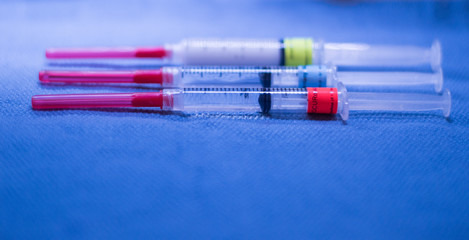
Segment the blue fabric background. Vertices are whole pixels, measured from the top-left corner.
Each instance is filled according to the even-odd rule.
[[[469,239],[469,113],[469,70],[469,4],[465,2],[356,3],[293,1],[63,1],[7,1],[0,2],[0,239],[165,238],[195,238],[308,239],[312,238],[411,239]],[[284,36],[316,36],[332,42],[351,41],[429,46],[435,37],[441,40],[444,52],[445,84],[453,93],[453,112],[450,121],[437,114],[352,113],[346,126],[337,118],[277,115],[270,117],[254,114],[200,114],[196,115],[162,114],[152,110],[122,110],[32,111],[30,101],[32,95],[80,92],[116,92],[149,91],[145,88],[43,86],[38,83],[38,70],[60,66],[46,62],[43,51],[48,47],[150,45],[177,41],[186,37],[282,37]]]

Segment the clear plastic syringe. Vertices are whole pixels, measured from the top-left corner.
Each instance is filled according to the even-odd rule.
[[[155,107],[165,111],[210,112],[214,111],[235,112],[261,112],[265,113],[274,112],[300,112],[323,114],[340,114],[343,120],[348,120],[349,110],[393,111],[406,112],[441,110],[446,118],[450,115],[451,103],[451,98],[449,90],[445,90],[442,95],[391,93],[375,93],[347,92],[343,84],[339,83],[337,88],[199,88],[165,89],[158,92],[142,93],[69,94],[55,95],[38,95],[32,97],[32,109],[60,109],[93,108],[134,107]]]
[[[242,39],[188,39],[176,44],[168,44],[158,47],[133,47],[111,48],[88,48],[50,49],[46,50],[46,57],[50,59],[93,58],[159,58],[168,59],[170,63],[189,65],[249,65],[258,66],[277,65],[294,66],[316,64],[331,64],[342,66],[410,66],[428,65],[437,70],[441,65],[441,50],[440,43],[436,40],[430,48],[414,46],[390,45],[375,45],[359,43],[325,43],[321,41],[314,41],[310,38],[286,38],[281,40],[275,39],[262,39],[258,40]]]
[[[339,81],[344,83],[348,89],[379,89],[406,88],[433,89],[437,92],[441,92],[443,84],[443,76],[441,68],[434,73],[412,72],[347,72],[337,71],[336,67],[320,65],[307,65],[309,66],[289,67],[193,67],[188,66],[178,67],[166,67],[156,70],[110,71],[40,71],[39,76],[40,81],[44,83],[146,83],[158,84],[163,87],[187,87],[191,86],[208,87],[273,87],[277,88],[304,87],[336,87]]]

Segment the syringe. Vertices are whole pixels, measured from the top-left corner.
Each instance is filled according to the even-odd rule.
[[[158,92],[83,94],[39,95],[32,97],[32,109],[59,109],[92,108],[137,107],[155,107],[165,111],[210,112],[216,111],[231,112],[261,112],[265,113],[276,112],[296,112],[324,114],[340,114],[343,120],[348,120],[349,110],[374,111],[393,111],[406,112],[442,110],[445,117],[450,116],[451,102],[450,90],[445,90],[442,95],[392,93],[352,92],[348,94],[343,84],[339,83],[337,88],[199,88],[165,89]]]
[[[45,56],[50,59],[91,58],[159,58],[168,59],[170,63],[189,65],[249,65],[260,66],[277,65],[294,66],[316,64],[334,64],[340,66],[412,66],[429,65],[434,69],[438,69],[441,64],[441,49],[440,44],[436,39],[431,48],[426,48],[415,46],[387,45],[375,45],[359,43],[325,43],[321,41],[314,41],[310,38],[286,38],[281,40],[275,39],[188,39],[176,44],[167,44],[157,47],[133,47],[111,48],[82,48],[60,49],[48,49]]]
[[[163,87],[186,87],[190,86],[219,87],[279,87],[283,88],[298,87],[336,87],[339,81],[343,82],[348,89],[379,88],[385,89],[400,88],[410,88],[433,89],[437,92],[441,92],[443,84],[443,76],[441,68],[434,73],[412,72],[347,72],[337,71],[336,67],[320,65],[310,65],[295,67],[228,67],[166,67],[156,70],[110,71],[40,71],[39,76],[40,81],[44,83],[149,83],[158,84]]]

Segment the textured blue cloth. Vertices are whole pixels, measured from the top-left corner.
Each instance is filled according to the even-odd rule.
[[[308,239],[312,238],[409,239],[469,239],[469,101],[469,59],[469,5],[464,2],[361,3],[290,1],[196,1],[192,2],[178,1],[7,1],[0,2],[0,239],[165,238],[195,238]],[[446,120],[439,114],[352,113],[346,126],[337,118],[278,115],[269,117],[256,114],[204,114],[194,115],[162,114],[152,110],[116,110],[32,111],[31,95],[80,92],[116,92],[149,91],[144,88],[42,86],[36,77],[41,69],[59,67],[45,62],[44,51],[47,47],[150,45],[176,41],[186,37],[279,37],[284,36],[317,36],[332,42],[350,41],[378,43],[429,45],[435,37],[441,40],[444,52],[445,87],[452,89],[453,109],[451,120]]]

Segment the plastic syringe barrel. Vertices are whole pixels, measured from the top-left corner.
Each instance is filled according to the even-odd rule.
[[[202,67],[198,66],[185,66],[183,67],[162,67],[161,69],[147,70],[115,71],[76,71],[44,70],[39,72],[39,79],[41,83],[89,84],[126,83],[131,83],[158,84],[163,87],[186,87],[190,86],[197,87],[302,87],[310,87],[308,86],[321,87],[326,86],[327,78],[329,72],[326,66],[308,66],[292,67],[270,66],[263,67],[235,66]]]
[[[52,109],[100,108],[119,107],[156,107],[163,110],[195,112],[214,112],[218,111],[227,112],[261,112],[266,113],[279,111],[289,113],[293,112],[304,113],[331,114],[339,113],[346,119],[349,114],[343,115],[342,111],[343,100],[345,95],[336,88],[222,88],[185,88],[183,89],[165,89],[159,92],[139,93],[113,93],[91,94],[75,94],[41,95],[33,96],[32,101],[32,107],[39,110]]]

